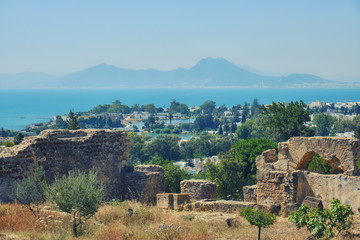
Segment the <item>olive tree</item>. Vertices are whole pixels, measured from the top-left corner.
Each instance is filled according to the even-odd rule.
[[[12,196],[14,200],[26,206],[34,215],[34,216],[39,217],[40,210],[40,206],[46,201],[46,194],[47,184],[45,180],[45,171],[41,168],[36,168],[31,174],[31,175],[17,182],[13,185]]]
[[[104,192],[102,183],[98,181],[97,173],[91,169],[88,173],[78,170],[74,170],[69,172],[67,176],[64,176],[60,179],[56,179],[54,183],[49,187],[48,196],[49,201],[56,204],[61,211],[71,214],[73,218],[73,232],[76,237],[78,234],[78,227],[82,225],[85,221],[94,215],[98,210],[104,198]]]

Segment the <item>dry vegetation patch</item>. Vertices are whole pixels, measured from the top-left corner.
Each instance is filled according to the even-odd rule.
[[[48,206],[43,209],[39,219],[36,219],[29,210],[17,204],[4,204],[0,205],[0,239],[39,239],[44,240],[57,239],[61,239],[65,240],[70,239],[85,240],[92,239],[104,240],[141,239],[162,239],[166,240],[171,239],[201,240],[222,239],[256,239],[257,235],[257,228],[248,224],[248,222],[238,214],[234,214],[214,212],[195,212],[164,210],[151,206],[145,206],[135,202],[130,202],[113,202],[109,204],[104,204],[99,210],[96,215],[89,220],[84,227],[81,236],[77,238],[72,237],[71,220],[71,216],[54,210]],[[262,239],[281,239],[302,240],[307,238],[309,234],[305,229],[297,230],[295,225],[288,222],[287,218],[277,217],[277,223],[268,228],[263,229],[262,235]],[[227,219],[231,222],[231,227],[228,226]]]

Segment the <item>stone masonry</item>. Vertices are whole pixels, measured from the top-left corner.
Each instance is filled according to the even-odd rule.
[[[185,194],[189,194],[191,198],[196,200],[207,199],[216,199],[216,184],[212,182],[204,180],[185,180],[180,182],[181,192]]]
[[[36,167],[42,167],[45,171],[47,180],[51,183],[55,179],[67,174],[69,170],[78,169],[85,170],[94,169],[98,171],[99,177],[103,182],[107,193],[107,198],[130,199],[129,189],[137,194],[134,198],[144,201],[149,201],[153,203],[156,201],[156,193],[164,191],[164,180],[163,169],[157,166],[143,167],[132,167],[127,160],[130,143],[127,134],[121,131],[101,130],[93,130],[89,129],[72,131],[66,130],[47,130],[35,137],[28,137],[19,145],[9,148],[0,148],[0,201],[6,202],[11,201],[10,195],[12,184],[16,181],[28,176]]]
[[[257,182],[256,186],[248,186],[244,188],[244,199],[255,199],[254,192],[256,192],[256,201],[258,205],[270,198],[280,203],[282,210],[288,214],[290,210],[294,210],[295,206],[299,206],[307,196],[321,199],[325,207],[329,207],[329,201],[334,197],[340,199],[343,203],[351,205],[355,213],[360,207],[360,177],[358,176],[359,170],[356,164],[360,158],[360,141],[354,138],[324,137],[294,137],[285,142],[278,143],[278,155],[274,149],[266,151],[256,158],[257,174]],[[332,167],[336,174],[329,175],[325,175],[314,173],[307,171],[308,166],[312,158],[317,153],[325,159]]]

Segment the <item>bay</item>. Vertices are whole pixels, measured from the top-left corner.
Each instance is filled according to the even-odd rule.
[[[267,88],[262,89],[248,88],[224,88],[216,89],[208,88],[204,89],[93,89],[84,89],[20,90],[0,90],[0,128],[19,130],[30,124],[48,121],[57,115],[67,114],[71,109],[76,112],[83,111],[87,111],[100,104],[111,104],[114,100],[119,100],[124,104],[131,106],[135,104],[145,104],[152,103],[159,107],[169,107],[171,101],[174,99],[189,106],[200,106],[204,101],[209,100],[215,101],[217,106],[224,105],[230,107],[237,104],[243,105],[246,100],[250,104],[254,98],[258,99],[260,104],[269,104],[273,102],[286,102],[303,100],[306,104],[318,100],[329,102],[344,102],[345,98],[349,102],[356,102],[360,101],[360,89],[356,88],[344,88],[340,89],[332,88],[321,89],[295,88],[275,89]]]

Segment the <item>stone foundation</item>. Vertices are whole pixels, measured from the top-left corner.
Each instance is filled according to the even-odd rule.
[[[159,208],[164,209],[183,210],[185,205],[189,203],[190,203],[190,198],[189,194],[185,194],[167,193],[159,193],[155,196],[157,196],[157,202],[156,206]]]
[[[222,212],[231,213],[238,213],[248,207],[255,207],[256,203],[247,202],[239,201],[219,200],[213,201],[203,200],[199,200],[201,201],[197,201],[190,204],[185,205],[185,210],[202,211]]]

